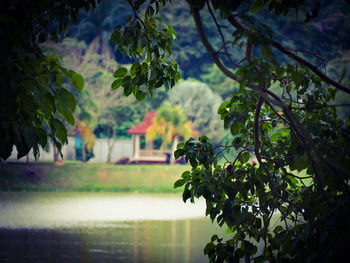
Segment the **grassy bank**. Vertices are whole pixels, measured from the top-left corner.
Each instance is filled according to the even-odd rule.
[[[182,189],[173,189],[173,185],[176,180],[180,178],[181,174],[191,167],[184,165],[120,165],[98,164],[74,162],[69,162],[60,167],[55,166],[51,163],[12,163],[0,165],[0,190],[3,191],[98,191],[128,191],[151,192],[178,192]]]

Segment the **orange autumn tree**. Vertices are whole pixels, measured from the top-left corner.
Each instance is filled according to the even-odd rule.
[[[168,104],[163,104],[158,108],[156,117],[154,119],[152,125],[148,129],[146,135],[146,141],[149,142],[153,141],[157,134],[162,136],[162,141],[161,148],[164,149],[168,144],[172,144],[171,151],[172,149],[171,162],[172,163],[176,162],[175,161],[173,154],[179,141],[179,136],[183,137],[186,140],[191,137],[195,137],[198,135],[198,131],[193,128],[192,122],[188,121],[185,114],[181,108],[177,106],[173,107]]]
[[[82,161],[85,162],[86,160],[86,155],[85,148],[88,152],[92,152],[93,148],[95,144],[95,137],[92,131],[88,125],[83,121],[78,121],[76,127],[76,133],[80,136],[82,143]]]

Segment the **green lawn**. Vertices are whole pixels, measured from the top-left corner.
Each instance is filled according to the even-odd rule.
[[[83,163],[79,162],[66,162],[62,167],[55,166],[51,163],[12,163],[0,165],[0,190],[5,191],[17,191],[21,190],[34,191],[128,191],[151,192],[178,192],[182,189],[173,189],[174,182],[178,179],[185,170],[189,170],[191,166],[183,165],[124,165]]]

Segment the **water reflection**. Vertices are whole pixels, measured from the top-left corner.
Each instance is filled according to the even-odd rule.
[[[207,262],[207,258],[203,254],[203,248],[214,232],[214,226],[206,219],[187,219],[185,220],[161,221],[138,221],[126,222],[107,227],[74,227],[66,229],[0,229],[0,262],[118,262]]]
[[[26,193],[14,194],[0,193],[0,262],[140,262],[208,262],[207,258],[203,254],[203,248],[212,235],[219,230],[206,218],[194,216],[192,210],[199,211],[203,216],[203,206],[190,206],[189,214],[186,215],[187,207],[176,211],[178,220],[170,220],[173,214],[169,212],[176,208],[178,204],[173,199],[179,200],[179,196],[169,196],[147,195],[138,196],[105,194],[84,194]],[[134,209],[140,208],[138,197],[145,201],[139,217],[132,220],[122,220],[128,212],[121,210],[110,205],[120,197],[123,201],[130,200],[129,205],[135,205]],[[163,210],[163,219],[158,215],[157,220],[147,220],[148,209]],[[75,217],[82,208],[89,209],[82,204],[88,200],[92,201],[96,202],[91,205],[90,211],[82,214],[83,220]],[[97,200],[110,200],[109,205],[104,205]],[[106,216],[100,215],[96,216],[96,211],[106,212]],[[65,220],[61,220],[66,217],[71,220],[70,224]],[[109,211],[109,209],[117,209],[118,213]],[[69,210],[62,209],[68,203]],[[105,208],[97,209],[98,203]],[[78,209],[70,213],[66,213],[71,209]],[[55,205],[59,212],[52,213],[55,209]],[[20,214],[16,218],[15,210]],[[46,219],[50,223],[44,223]],[[26,213],[28,214],[26,223]],[[35,223],[35,219],[40,221]],[[59,214],[63,212],[67,214]]]
[[[205,209],[205,205],[204,200],[199,200],[194,204],[182,202],[181,195],[167,194],[142,194],[108,193],[64,193],[34,192],[28,193],[23,192],[11,193],[0,192],[0,227],[5,227],[16,228],[20,227],[33,228],[47,228],[67,226],[100,224],[116,221],[143,220],[170,220],[203,217]]]

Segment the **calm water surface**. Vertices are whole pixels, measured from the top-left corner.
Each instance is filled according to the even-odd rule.
[[[201,199],[195,204],[183,203],[180,195],[101,193],[56,193],[0,192],[0,262],[148,262],[208,262],[207,258],[203,254],[203,249],[212,234],[219,232],[223,233],[225,229],[219,229],[204,217],[205,203]]]

